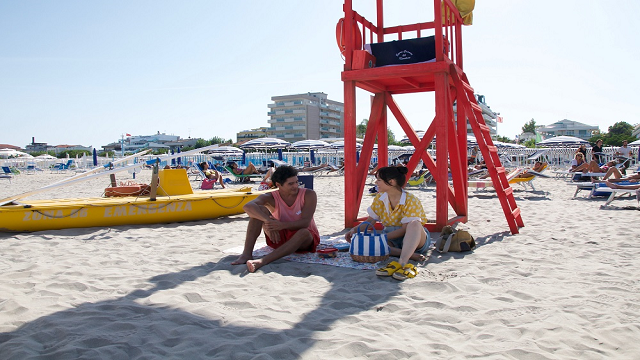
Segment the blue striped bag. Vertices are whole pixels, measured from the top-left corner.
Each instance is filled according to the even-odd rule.
[[[386,234],[382,232],[377,232],[373,225],[368,222],[363,222],[367,225],[363,233],[359,228],[357,232],[351,240],[350,250],[350,254],[353,260],[357,262],[364,262],[373,263],[386,260],[389,258],[390,252]],[[371,232],[368,232],[369,227],[371,227]]]

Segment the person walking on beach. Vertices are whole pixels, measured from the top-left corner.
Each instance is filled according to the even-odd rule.
[[[250,217],[246,235],[244,249],[242,255],[232,262],[232,265],[246,264],[248,271],[253,273],[259,268],[296,251],[307,251],[314,252],[320,242],[320,236],[313,217],[316,209],[317,201],[317,194],[312,189],[299,188],[298,183],[297,170],[291,166],[285,165],[278,167],[270,178],[278,190],[269,193],[263,194],[245,205],[243,209]],[[264,230],[267,244],[275,250],[260,259],[253,259],[253,250],[257,239]]]
[[[377,276],[391,276],[399,281],[415,277],[419,271],[408,260],[421,261],[425,260],[425,255],[430,245],[430,237],[423,226],[427,221],[421,202],[416,196],[405,191],[403,187],[406,182],[406,176],[408,171],[407,167],[383,167],[378,171],[375,183],[378,188],[378,193],[373,200],[372,204],[367,211],[369,215],[366,221],[373,224],[377,221],[381,222],[384,227],[383,231],[387,236],[391,256],[398,256],[400,260],[392,262],[376,271]],[[346,235],[346,240],[350,242],[355,233],[366,225],[360,224],[349,231]]]

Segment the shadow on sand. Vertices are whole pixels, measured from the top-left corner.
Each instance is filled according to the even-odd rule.
[[[348,269],[343,272],[326,272],[333,275],[323,275],[322,265],[314,265],[313,273],[303,273],[295,266],[279,267],[279,276],[302,277],[313,275],[322,275],[332,288],[325,293],[320,304],[316,308],[302,316],[301,320],[285,329],[277,329],[282,323],[275,324],[273,328],[261,326],[247,326],[251,318],[240,324],[231,324],[223,316],[218,319],[207,318],[179,309],[162,306],[152,306],[140,304],[152,295],[164,291],[177,288],[186,283],[200,280],[217,271],[238,272],[239,268],[229,264],[233,257],[226,257],[215,263],[211,262],[176,272],[158,275],[147,280],[155,286],[147,290],[136,290],[115,299],[82,303],[72,308],[41,317],[23,325],[14,331],[0,334],[0,352],[3,360],[32,358],[63,359],[96,359],[166,358],[189,359],[216,357],[225,358],[297,358],[317,342],[317,333],[329,330],[336,321],[377,307],[397,294],[399,290],[399,282],[389,279],[373,280],[371,272]],[[207,302],[195,293],[190,302]],[[240,271],[242,276],[261,276]],[[268,268],[259,270],[265,275],[271,273]]]

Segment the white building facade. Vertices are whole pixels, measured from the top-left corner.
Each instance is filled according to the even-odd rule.
[[[278,96],[270,98],[274,102],[268,105],[269,125],[268,132],[271,136],[291,142],[309,139],[318,139],[343,137],[344,131],[344,104],[339,102],[328,99],[327,94],[320,92]]]
[[[549,125],[537,128],[537,132],[546,137],[565,136],[571,136],[580,138],[586,140],[590,139],[595,131],[599,131],[599,127],[589,125],[575,121],[566,119],[562,120]]]
[[[499,113],[494,112],[486,103],[484,95],[476,95],[475,96],[478,103],[482,110],[482,115],[485,122],[488,127],[489,127],[491,136],[494,139],[497,135],[497,130]],[[470,124],[467,121],[467,133],[473,135],[473,131]],[[457,122],[457,107],[458,106],[454,105],[454,117]]]

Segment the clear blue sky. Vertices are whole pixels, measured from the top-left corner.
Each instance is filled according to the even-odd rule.
[[[145,135],[158,131],[181,136],[234,138],[238,131],[267,125],[270,96],[320,91],[327,93],[330,99],[343,101],[340,73],[343,65],[335,40],[335,24],[342,15],[342,0],[312,1],[288,0],[260,1],[102,1],[18,1],[0,0],[0,142],[24,147],[34,136],[38,142],[99,147],[119,139],[122,134]],[[485,95],[488,104],[505,118],[497,133],[513,138],[531,118],[544,125],[566,118],[598,126],[604,131],[618,120],[637,125],[640,108],[636,95],[640,78],[636,64],[640,58],[637,17],[640,12],[639,2],[582,0],[564,1],[477,0],[473,26],[463,28],[465,71],[477,93]],[[388,0],[386,25],[425,21],[432,18],[432,1]],[[399,96],[401,107],[416,129],[425,129],[433,115],[433,96],[425,94]],[[375,0],[354,0],[356,10],[373,20]],[[359,91],[358,119],[368,118],[368,93]],[[403,132],[392,118],[389,125],[399,140]]]

